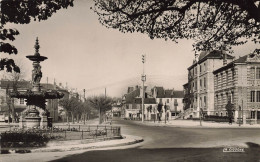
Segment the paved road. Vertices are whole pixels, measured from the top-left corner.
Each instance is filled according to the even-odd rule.
[[[55,161],[93,161],[115,162],[117,161],[128,162],[137,161],[135,162],[154,161],[197,161],[255,161],[259,162],[260,160],[260,137],[260,129],[240,129],[236,128],[232,129],[187,128],[160,127],[143,125],[138,122],[132,121],[116,120],[112,122],[114,124],[122,126],[122,134],[129,134],[143,137],[145,142],[141,143],[135,148],[116,150],[103,150],[89,151],[81,154],[71,155]],[[244,152],[240,153],[229,153],[223,152],[223,148],[228,147],[229,146],[236,146],[241,149],[244,146],[249,146],[249,148],[244,148]]]

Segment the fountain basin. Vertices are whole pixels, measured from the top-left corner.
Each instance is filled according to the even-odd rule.
[[[26,122],[26,127],[28,128],[39,127],[40,125],[41,117],[31,117],[27,116],[26,118],[25,116]]]

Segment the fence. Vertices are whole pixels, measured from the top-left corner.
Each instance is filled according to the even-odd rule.
[[[71,140],[84,139],[103,138],[107,138],[120,137],[121,135],[121,128],[116,126],[109,126],[103,125],[105,126],[95,125],[72,125],[74,126],[68,125],[61,125],[54,127],[50,130],[49,129],[48,135],[56,139],[65,140]]]
[[[74,140],[87,139],[91,139],[104,138],[102,139],[121,137],[121,127],[116,126],[98,125],[60,125],[56,126],[43,129],[37,128],[29,128],[25,130],[35,131],[39,133],[47,135],[50,139],[61,140]],[[10,127],[9,130],[12,131],[18,131],[22,129],[20,129],[16,127]]]

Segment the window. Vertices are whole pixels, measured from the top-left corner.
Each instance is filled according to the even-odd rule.
[[[255,102],[255,91],[251,91],[251,98],[250,102]]]
[[[200,87],[202,87],[202,80],[200,78]]]
[[[218,87],[218,75],[216,75],[216,84]]]
[[[197,81],[195,81],[195,90],[197,90]]]
[[[255,69],[256,68],[252,67],[250,69],[250,77],[251,79],[255,79]]]
[[[223,80],[223,73],[221,73],[220,80],[220,84],[222,84]]]
[[[20,104],[24,104],[24,98],[20,98]]]
[[[204,64],[204,70],[205,72],[207,68],[206,67],[206,61]]]
[[[202,72],[202,66],[200,64],[200,72]]]
[[[228,80],[229,82],[228,75],[228,71],[226,71],[226,83],[228,87]]]
[[[260,68],[258,68],[260,67],[256,68],[256,79],[260,79]]]
[[[257,91],[256,98],[256,102],[260,102],[260,91]]]
[[[204,96],[204,107],[206,107],[206,96]]]
[[[206,78],[204,78],[204,86],[206,89]]]
[[[254,119],[255,117],[255,111],[251,111],[251,119]]]
[[[236,70],[232,69],[232,80],[234,80],[235,76],[235,71]]]
[[[228,93],[226,93],[226,101],[228,104],[229,98]]]
[[[195,74],[194,72],[195,76],[197,73],[197,67],[195,67],[194,70]]]
[[[167,103],[169,103],[169,99],[167,99]]]
[[[231,103],[235,102],[234,101],[234,92],[231,92]]]

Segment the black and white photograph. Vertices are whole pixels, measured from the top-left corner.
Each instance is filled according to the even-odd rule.
[[[0,15],[1,19],[0,30],[0,162],[172,162],[260,162],[260,0],[0,0]]]

